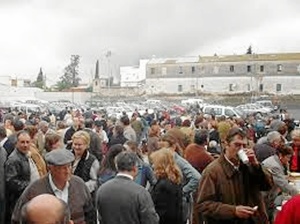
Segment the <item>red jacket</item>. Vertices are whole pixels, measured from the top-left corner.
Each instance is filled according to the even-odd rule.
[[[300,195],[296,195],[298,196],[295,196],[291,199],[285,204],[283,206],[281,211],[277,214],[274,224],[299,224],[300,220]]]

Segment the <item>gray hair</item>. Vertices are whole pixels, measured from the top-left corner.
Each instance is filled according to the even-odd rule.
[[[273,143],[274,141],[279,140],[283,137],[282,136],[278,131],[272,131],[268,133],[267,136],[267,142],[269,143]]]
[[[136,165],[137,161],[138,161],[137,156],[134,152],[127,151],[123,151],[116,156],[115,161],[116,167],[118,171],[129,171],[129,172],[133,170],[133,169]]]

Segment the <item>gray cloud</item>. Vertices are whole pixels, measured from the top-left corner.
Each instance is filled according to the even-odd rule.
[[[136,64],[139,58],[148,58],[154,55],[158,57],[166,57],[181,56],[196,52],[201,55],[203,50],[212,45],[273,23],[288,16],[296,16],[297,11],[300,7],[299,1],[261,0],[244,1],[236,0],[221,1],[217,0],[188,0],[184,1],[178,0],[144,0],[117,0],[113,1],[101,0],[54,0],[48,1],[32,0],[23,1],[19,0],[7,1],[0,1],[0,7],[10,5],[14,7],[25,8],[28,12],[25,16],[30,16],[32,24],[32,32],[36,32],[36,35],[31,35],[24,41],[24,45],[35,46],[38,42],[37,53],[45,51],[57,61],[63,62],[67,61],[71,54],[78,54],[82,56],[83,70],[89,70],[97,59],[103,56],[105,51],[112,50],[112,59],[115,64],[123,65],[128,64]],[[57,68],[62,69],[63,65],[49,66],[49,71],[58,73]],[[12,10],[12,7],[7,7],[7,11]],[[41,65],[36,65],[34,72]],[[254,40],[249,39],[249,45]],[[29,58],[29,52],[24,52]],[[11,49],[16,51],[21,49]]]

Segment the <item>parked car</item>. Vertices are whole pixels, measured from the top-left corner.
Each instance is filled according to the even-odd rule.
[[[207,105],[203,107],[203,113],[206,114],[214,115],[217,117],[219,117],[223,115],[226,117],[232,117],[234,116],[239,118],[243,118],[244,116],[244,115],[243,111],[242,111],[237,108],[231,107],[232,106],[214,105]]]
[[[273,111],[271,112],[278,110],[278,106],[274,106],[271,100],[258,100],[260,101],[256,101],[255,104],[258,104],[263,106],[267,108],[269,108]]]
[[[235,108],[237,108],[241,110],[246,114],[249,115],[255,115],[260,114],[258,115],[263,115],[271,113],[273,111],[269,108],[263,107],[262,105],[258,104],[243,104],[245,105],[240,105]]]

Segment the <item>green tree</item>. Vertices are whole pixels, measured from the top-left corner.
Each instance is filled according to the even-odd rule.
[[[43,72],[41,67],[37,77],[36,81],[33,82],[32,85],[34,87],[42,88],[43,90],[45,82],[44,81],[44,77]]]
[[[78,55],[71,55],[70,62],[70,64],[65,67],[64,70],[64,74],[60,77],[60,81],[58,81],[56,85],[58,90],[62,90],[71,88],[72,87],[76,87],[78,86],[81,79],[80,77],[79,79],[79,70],[80,56]]]

